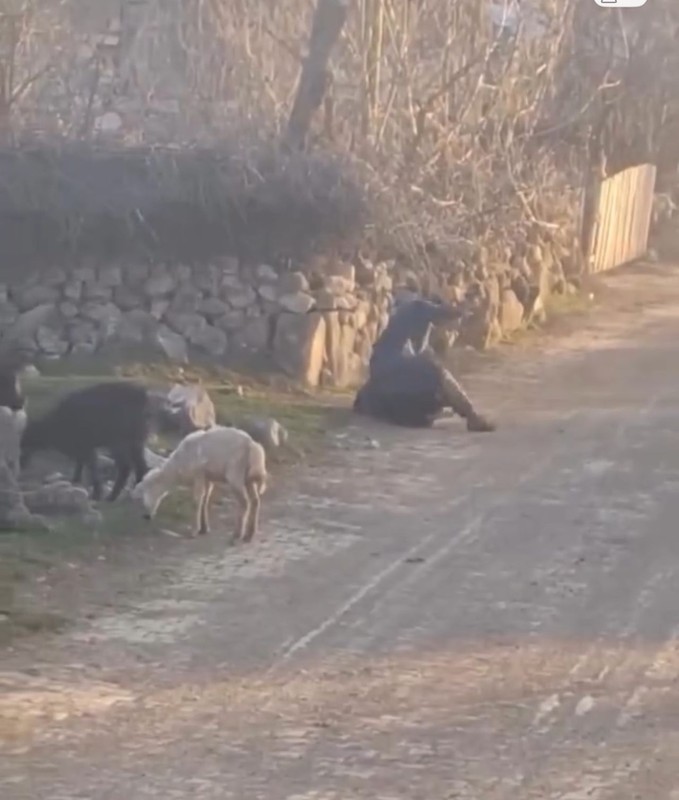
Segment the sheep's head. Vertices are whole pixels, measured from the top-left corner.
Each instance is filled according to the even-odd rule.
[[[144,519],[151,520],[155,516],[162,501],[167,495],[169,491],[162,480],[161,470],[158,468],[152,468],[134,488],[132,492],[132,498],[142,505]]]

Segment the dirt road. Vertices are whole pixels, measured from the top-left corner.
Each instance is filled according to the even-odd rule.
[[[128,800],[191,798],[198,800],[386,800],[503,799],[618,800],[679,798],[679,270],[650,266],[607,279],[614,290],[607,313],[594,314],[586,330],[549,339],[539,350],[523,348],[466,381],[473,394],[501,423],[494,435],[470,435],[453,419],[424,434],[374,426],[348,431],[349,450],[334,449],[321,467],[296,477],[288,493],[273,491],[263,521],[263,539],[250,549],[223,554],[218,540],[186,544],[182,557],[150,567],[144,582],[59,637],[26,640],[5,657],[0,715],[6,737],[0,764],[0,796],[5,800]],[[375,450],[362,444],[366,432],[382,445]]]

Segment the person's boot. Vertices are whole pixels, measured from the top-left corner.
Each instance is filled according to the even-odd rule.
[[[472,413],[467,416],[467,430],[470,432],[492,432],[496,430],[496,425],[483,416],[476,413]]]

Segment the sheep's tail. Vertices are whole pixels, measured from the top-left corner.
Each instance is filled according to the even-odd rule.
[[[266,456],[264,448],[258,442],[252,441],[248,445],[247,459],[246,478],[248,482],[259,486],[260,492],[263,492],[266,486],[267,477],[266,460]]]

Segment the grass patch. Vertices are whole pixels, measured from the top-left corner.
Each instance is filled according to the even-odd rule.
[[[99,504],[105,521],[95,530],[73,517],[54,518],[52,532],[0,532],[0,647],[17,636],[61,629],[68,621],[57,613],[32,609],[43,604],[58,573],[62,582],[71,580],[63,571],[94,563],[100,558],[108,561],[143,558],[169,540],[156,536],[158,528],[181,532],[193,525],[194,502],[190,491],[180,491],[165,499],[159,519],[149,526],[127,502]],[[40,376],[27,376],[21,381],[28,403],[29,417],[41,415],[60,397],[69,392],[112,378],[133,379],[151,388],[169,387],[172,383],[201,381],[214,401],[219,423],[235,423],[247,416],[273,417],[288,429],[290,446],[276,451],[268,457],[272,473],[285,466],[308,460],[321,451],[326,431],[346,421],[349,405],[342,393],[309,394],[278,375],[262,379],[245,376],[210,366],[196,365],[180,369],[168,364],[128,364],[122,366],[100,362],[76,374],[68,373],[59,362],[39,365]],[[173,445],[169,440],[159,444]],[[214,498],[219,501],[222,490]]]
[[[113,368],[96,374],[60,374],[58,365],[50,365],[49,372],[38,377],[25,379],[22,384],[28,400],[30,416],[44,413],[62,394],[115,377],[137,381],[152,388],[166,387],[177,381],[201,382],[210,394],[220,423],[236,423],[245,416],[260,416],[273,417],[288,429],[293,451],[307,455],[316,448],[328,428],[342,423],[346,417],[341,408],[349,405],[343,393],[328,393],[313,395],[293,386],[283,378],[275,376],[265,381],[210,367],[194,367],[182,371],[170,365],[155,364],[138,365]],[[237,392],[238,387],[242,387],[243,395]]]

